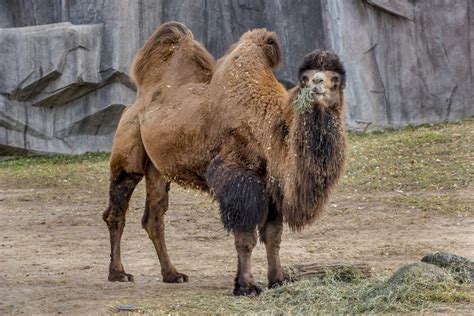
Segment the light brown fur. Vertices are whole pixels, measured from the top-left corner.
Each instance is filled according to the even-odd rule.
[[[224,227],[234,233],[239,261],[234,291],[235,295],[256,295],[261,291],[253,280],[250,263],[252,250],[256,243],[256,226],[267,249],[269,287],[288,280],[280,265],[279,250],[284,220],[293,229],[300,229],[314,220],[326,204],[330,192],[340,175],[344,158],[343,99],[342,88],[337,88],[338,103],[328,106],[316,100],[307,114],[296,114],[291,103],[301,87],[296,87],[288,92],[276,79],[272,70],[281,62],[281,51],[275,34],[263,29],[246,32],[215,66],[212,57],[192,39],[192,34],[182,25],[175,22],[161,26],[138,53],[133,65],[132,75],[138,87],[137,101],[124,113],[118,128],[111,156],[111,201],[104,215],[111,234],[111,260],[109,281],[126,281],[131,279],[123,269],[120,259],[120,239],[124,224],[127,202],[115,197],[117,192],[132,190],[143,174],[147,179],[147,201],[143,224],[154,244],[162,267],[163,279],[167,282],[187,282],[187,276],[177,272],[168,257],[165,246],[163,217],[168,205],[168,181],[211,192],[219,203]],[[323,141],[323,151],[315,147],[311,136],[316,133]],[[321,126],[313,126],[312,118],[317,118]]]

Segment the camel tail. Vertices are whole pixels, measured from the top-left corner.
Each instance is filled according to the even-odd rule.
[[[148,82],[152,82],[157,79],[156,64],[165,63],[172,56],[175,49],[183,38],[193,39],[192,32],[183,24],[176,22],[168,22],[161,25],[150,37],[136,55],[133,61],[131,69],[131,77],[137,86],[138,87]]]

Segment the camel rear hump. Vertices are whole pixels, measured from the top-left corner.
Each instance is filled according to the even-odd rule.
[[[141,86],[147,82],[155,80],[156,74],[156,66],[161,63],[165,62],[173,55],[174,49],[178,46],[180,41],[184,38],[193,39],[193,33],[182,24],[177,22],[168,22],[160,26],[150,37],[136,55],[132,63],[131,70],[131,77],[137,86]]]

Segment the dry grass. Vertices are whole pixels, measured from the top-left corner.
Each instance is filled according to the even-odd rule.
[[[417,311],[431,311],[446,303],[463,303],[470,302],[469,292],[469,285],[462,285],[456,282],[452,275],[447,273],[445,278],[440,280],[423,274],[413,275],[409,279],[402,282],[394,282],[390,279],[378,277],[369,279],[359,279],[348,282],[341,281],[337,275],[332,275],[322,279],[315,279],[296,282],[274,289],[265,291],[262,295],[256,298],[236,298],[229,295],[209,296],[195,296],[176,299],[171,302],[158,300],[150,301],[132,302],[147,313],[156,314],[210,314],[225,315],[232,314],[271,315],[349,314],[372,313],[403,313]]]
[[[456,192],[443,192],[435,195],[418,193],[406,193],[401,195],[389,197],[379,197],[378,201],[391,206],[395,209],[408,207],[409,208],[421,210],[425,212],[429,212],[448,215],[464,215],[466,216],[474,214],[474,196],[467,194],[456,194]]]
[[[298,113],[303,113],[310,109],[312,100],[312,95],[311,97],[312,92],[310,88],[306,87],[302,88],[300,91],[293,102],[294,107]]]
[[[468,120],[461,123],[444,124],[405,129],[400,131],[390,131],[382,133],[360,134],[350,134],[349,141],[350,146],[347,171],[341,186],[341,190],[350,191],[405,191],[433,191],[437,192],[464,189],[474,180],[474,120]]]
[[[81,185],[87,184],[90,189],[99,189],[104,186],[107,186],[106,180],[108,179],[108,160],[109,154],[105,153],[87,153],[82,155],[69,156],[65,155],[37,156],[12,156],[5,160],[0,162],[0,182],[7,187],[9,183],[16,188],[29,188],[33,187],[39,189],[43,187],[54,188],[67,188],[71,189]]]
[[[349,133],[349,151],[346,171],[338,190],[342,192],[393,192],[398,193],[415,192],[421,196],[425,193],[446,194],[451,195],[468,187],[474,180],[474,119],[458,123],[443,124],[432,126],[425,126],[381,133],[359,134]],[[86,183],[93,188],[101,188],[108,176],[108,153],[88,153],[83,155],[71,156],[62,155],[35,157],[13,156],[8,160],[0,161],[0,179],[2,184],[14,183],[16,186],[24,184],[40,186],[46,185],[63,186],[69,182],[71,186]]]

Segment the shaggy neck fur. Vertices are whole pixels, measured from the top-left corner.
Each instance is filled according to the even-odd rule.
[[[283,215],[291,230],[300,230],[305,226],[311,224],[320,214],[326,205],[331,191],[342,173],[345,157],[345,135],[342,114],[344,102],[342,95],[337,107],[327,108],[318,104],[313,105],[311,109],[303,113],[297,113],[294,109],[292,103],[299,92],[299,88],[291,92],[287,98],[286,110],[271,119],[272,127],[264,123],[269,121],[268,115],[269,111],[265,110],[260,113],[261,127],[267,126],[271,130],[264,131],[261,136],[272,135],[270,141],[267,137],[263,141],[267,156],[269,173],[267,183],[267,189],[276,207]]]
[[[338,108],[329,108],[316,103],[309,111],[299,114],[294,112],[289,124],[286,163],[283,167],[282,181],[283,189],[282,211],[291,229],[298,230],[315,220],[328,202],[329,194],[339,178],[343,168],[345,157],[345,142],[344,125],[341,114],[343,103],[342,96]]]

